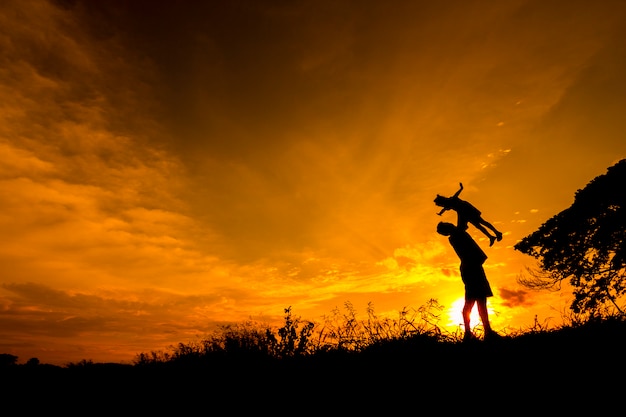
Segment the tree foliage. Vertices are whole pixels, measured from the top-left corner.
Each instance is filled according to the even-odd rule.
[[[624,314],[619,302],[626,293],[626,249],[624,244],[626,232],[626,158],[608,168],[606,173],[595,178],[584,188],[576,192],[574,203],[568,208],[548,220],[536,231],[518,242],[514,248],[537,259],[542,273],[532,273],[530,279],[520,278],[520,282],[527,287],[540,288],[556,285],[567,279],[572,284],[574,299],[570,307],[574,313],[599,314],[607,309]]]

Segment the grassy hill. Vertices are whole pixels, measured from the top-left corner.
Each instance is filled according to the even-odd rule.
[[[14,365],[2,367],[3,392],[7,401],[26,397],[21,406],[80,411],[80,404],[125,415],[203,410],[210,415],[220,408],[231,414],[269,413],[290,414],[384,414],[405,412],[409,415],[471,411],[490,414],[533,412],[550,412],[598,415],[605,411],[623,413],[624,382],[626,367],[626,319],[608,318],[549,330],[528,331],[493,342],[475,341],[468,343],[427,332],[396,338],[375,341],[357,350],[328,348],[309,353],[272,356],[245,340],[250,334],[240,335],[242,339],[229,350],[224,348],[201,351],[196,347],[181,344],[172,355],[140,355],[134,365],[92,363],[87,361],[63,367],[44,365]]]

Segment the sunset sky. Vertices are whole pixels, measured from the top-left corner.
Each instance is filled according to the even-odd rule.
[[[462,198],[472,202],[505,236],[492,247],[474,227],[469,230],[489,256],[485,267],[495,295],[489,299],[494,329],[504,332],[530,327],[535,320],[559,324],[570,300],[570,292],[532,292],[520,286],[516,278],[535,262],[512,246],[572,203],[576,192],[626,155],[626,3],[622,1],[478,1],[234,0],[230,1],[80,0],[9,0],[0,2],[0,235],[0,352],[60,365],[87,359],[97,362],[131,362],[138,353],[159,350],[206,335],[219,325],[250,320],[281,324],[285,307],[304,319],[319,322],[349,302],[363,319],[370,301],[378,315],[396,318],[402,309],[417,309],[433,298],[446,308],[439,325],[453,332],[461,324],[458,300],[463,296],[456,254],[436,229],[438,221],[456,221],[453,211],[439,217],[433,199],[437,194],[452,195],[463,182]]]

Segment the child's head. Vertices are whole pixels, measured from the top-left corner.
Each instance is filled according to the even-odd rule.
[[[437,206],[441,207],[445,207],[447,204],[448,198],[437,194],[436,199],[435,197],[434,202]]]
[[[439,222],[437,226],[437,232],[442,235],[445,236],[449,236],[456,230],[456,226],[454,224],[446,222]]]

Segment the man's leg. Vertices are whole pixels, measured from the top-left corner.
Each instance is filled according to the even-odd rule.
[[[464,340],[470,340],[473,336],[471,331],[471,327],[470,318],[471,312],[476,301],[475,299],[466,299],[462,312],[464,327],[465,331]]]
[[[481,319],[483,325],[484,331],[484,340],[497,340],[503,337],[493,330],[490,324],[488,313],[487,304],[487,298],[481,299],[483,298],[477,300],[477,304],[479,315]]]
[[[479,315],[486,335],[492,332],[492,330],[489,319],[487,305],[487,298],[481,298],[476,301]]]

